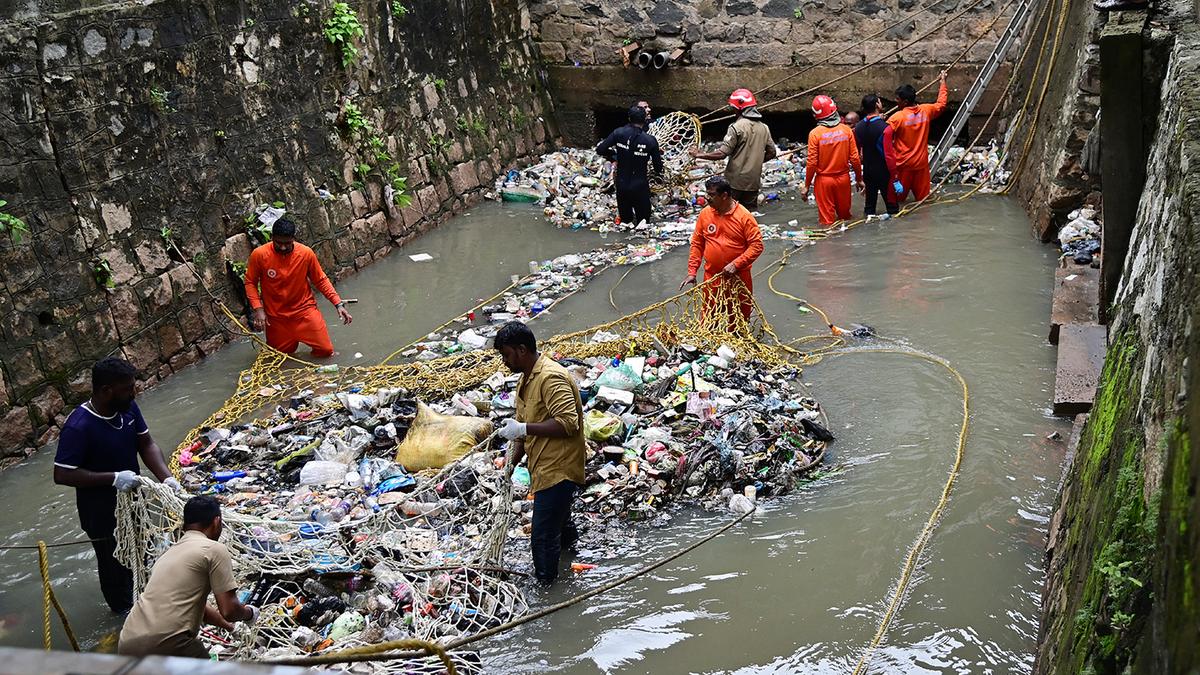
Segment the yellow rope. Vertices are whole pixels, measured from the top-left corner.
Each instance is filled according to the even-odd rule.
[[[43,646],[46,651],[52,650],[50,610],[51,606],[56,610],[69,641],[74,651],[79,652],[80,646],[64,610],[53,591],[50,579],[47,549],[44,541],[38,541],[39,567],[43,588]]]
[[[402,639],[371,645],[355,647],[315,656],[273,660],[267,663],[278,665],[298,665],[303,666],[344,663],[363,659],[357,657],[373,656],[396,650],[423,651],[425,656],[437,656],[446,668],[448,675],[457,675],[456,667],[445,648],[432,641],[417,639]],[[406,658],[412,656],[407,654],[396,658]]]

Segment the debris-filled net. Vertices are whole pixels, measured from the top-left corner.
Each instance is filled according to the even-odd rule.
[[[530,526],[529,475],[521,466],[508,476],[493,425],[514,414],[514,377],[491,348],[481,348],[431,360],[344,369],[293,367],[277,352],[261,351],[226,404],[186,437],[170,463],[189,493],[214,493],[223,504],[223,542],[230,548],[244,601],[262,609],[258,622],[231,634],[211,630],[202,636],[220,657],[259,660],[317,654],[411,638],[447,643],[506,623],[529,610],[520,583],[527,545],[504,546],[511,540],[527,541]],[[821,461],[829,435],[820,422],[821,412],[778,347],[779,340],[736,277],[718,277],[693,290],[604,325],[541,341],[538,350],[563,364],[579,384],[585,400],[584,433],[588,440],[587,486],[576,503],[576,516],[598,533],[614,520],[670,520],[664,507],[678,501],[740,509],[745,499],[786,493],[800,475]],[[154,483],[118,500],[118,557],[134,571],[137,590],[144,588],[153,562],[175,540],[186,496]],[[432,657],[387,664],[356,664],[354,672],[443,672],[442,662]],[[460,672],[475,672],[477,656],[454,652]]]

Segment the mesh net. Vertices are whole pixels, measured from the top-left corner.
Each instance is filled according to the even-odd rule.
[[[688,167],[693,161],[688,151],[694,148],[699,148],[701,137],[701,125],[698,117],[689,113],[680,111],[670,113],[651,122],[648,131],[658,142],[664,161],[664,177],[668,182],[684,175]]]
[[[238,633],[209,632],[204,635],[226,657],[255,660],[320,653],[408,638],[445,642],[493,628],[526,612],[529,607],[512,571],[502,568],[505,544],[518,521],[513,482],[491,464],[496,453],[490,437],[444,469],[417,474],[414,490],[380,495],[378,511],[362,511],[330,524],[315,523],[305,505],[307,490],[297,488],[286,505],[264,510],[265,498],[257,492],[222,492],[223,542],[229,547],[245,601],[262,609],[255,625]],[[612,322],[542,341],[541,350],[557,358],[609,357],[655,349],[665,353],[684,343],[709,352],[728,344],[743,358],[769,368],[787,365],[778,337],[754,306],[753,298],[736,277],[718,276],[696,288]],[[252,366],[240,375],[237,392],[200,427],[192,431],[171,459],[178,476],[180,451],[194,447],[208,428],[250,421],[304,391],[340,391],[349,387],[387,397],[391,391],[435,400],[480,384],[503,369],[495,350],[485,349],[428,361],[348,368],[336,372],[287,366],[287,357],[269,350],[261,351]],[[155,482],[118,500],[117,557],[134,572],[136,589],[143,590],[153,563],[177,538],[185,497]],[[354,665],[355,673],[444,672],[444,665],[434,657],[396,663]],[[330,416],[346,415],[332,395],[326,409],[314,410],[306,422],[331,428]],[[462,673],[477,671],[477,656],[455,652]],[[291,431],[306,440],[304,423]]]

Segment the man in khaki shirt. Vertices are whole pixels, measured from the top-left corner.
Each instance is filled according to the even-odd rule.
[[[732,187],[735,200],[751,212],[757,208],[763,162],[777,157],[777,150],[768,127],[761,119],[762,115],[756,109],[756,97],[747,89],[737,89],[730,95],[729,104],[736,110],[737,119],[730,125],[719,149],[711,153],[700,153],[695,147],[689,150],[690,154],[697,159],[714,160],[728,159],[723,175]]]
[[[230,552],[218,540],[223,528],[219,504],[209,495],[190,498],[184,508],[184,534],[154,565],[147,585],[127,617],[120,634],[118,653],[125,655],[165,655],[208,659],[208,651],[198,638],[201,621],[232,630],[232,621],[253,622],[257,617],[258,609],[238,602]],[[209,593],[216,596],[217,609],[206,604]]]
[[[582,425],[582,404],[578,387],[566,369],[551,359],[537,352],[535,336],[525,324],[515,321],[504,325],[495,337],[494,344],[508,369],[521,374],[516,391],[516,416],[506,420],[498,434],[512,442],[507,470],[510,474],[523,457],[527,457],[534,503],[531,542],[535,574],[539,581],[550,584],[557,576],[561,549],[570,546],[578,536],[571,518],[571,504],[576,492],[583,486],[586,448]]]

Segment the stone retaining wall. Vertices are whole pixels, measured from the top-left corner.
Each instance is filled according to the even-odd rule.
[[[497,173],[513,162],[549,149],[556,135],[529,34],[529,17],[520,0],[399,0],[349,3],[365,31],[347,64],[321,33],[334,8],[330,1],[162,0],[79,8],[82,2],[0,3],[13,20],[0,28],[0,194],[5,212],[24,220],[30,231],[18,239],[0,231],[0,457],[18,455],[52,438],[71,405],[87,395],[91,362],[108,354],[124,355],[141,369],[147,386],[215,351],[229,338],[204,286],[238,311],[244,299],[233,263],[244,263],[252,244],[245,218],[259,204],[283,203],[332,276],[341,277],[363,267],[477,200]],[[411,206],[399,209],[390,198],[392,176],[406,177]],[[353,133],[347,102],[356,107],[371,130]]]

